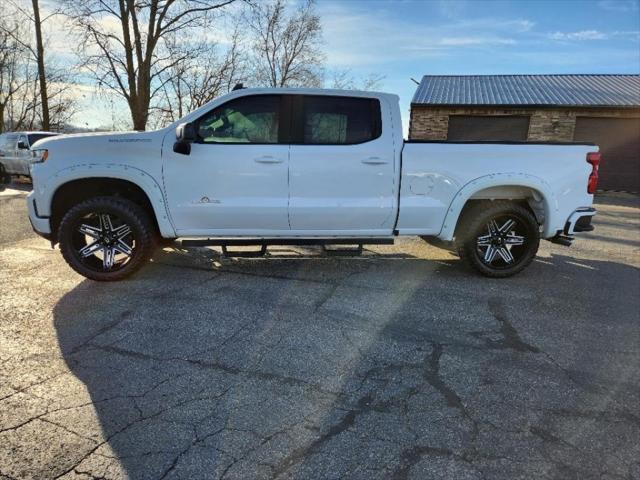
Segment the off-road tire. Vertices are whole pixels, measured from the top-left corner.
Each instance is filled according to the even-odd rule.
[[[511,201],[498,200],[494,201],[480,202],[466,211],[460,221],[460,225],[456,233],[456,244],[461,258],[482,275],[494,278],[503,278],[512,276],[520,272],[530,264],[536,256],[540,240],[539,225],[533,213],[526,207]],[[497,259],[505,265],[495,266],[487,263],[481,253],[479,245],[480,239],[487,230],[489,222],[493,220],[508,218],[515,220],[522,234],[517,238],[524,237],[523,244],[518,246],[518,255],[512,255],[514,259],[512,266],[498,257]],[[510,252],[516,247],[512,246]]]
[[[150,217],[140,206],[126,199],[106,196],[101,196],[86,200],[73,207],[63,216],[58,229],[58,241],[62,255],[71,268],[81,275],[96,281],[115,281],[123,279],[129,276],[145,265],[153,253],[156,245],[154,240],[156,235],[154,226]],[[74,244],[74,237],[77,233],[78,226],[86,215],[99,214],[105,213],[121,220],[130,227],[130,234],[135,244],[126,264],[119,268],[111,270],[100,270],[99,266],[92,268],[83,263],[82,257]]]

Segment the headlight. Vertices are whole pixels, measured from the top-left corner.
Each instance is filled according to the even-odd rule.
[[[31,163],[42,163],[46,161],[48,157],[48,150],[46,149],[35,149],[31,151],[32,159],[31,158]]]

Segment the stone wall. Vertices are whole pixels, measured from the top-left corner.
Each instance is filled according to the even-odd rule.
[[[640,109],[581,108],[566,109],[554,108],[526,109],[506,108],[502,109],[489,107],[461,108],[447,108],[417,105],[411,107],[409,139],[416,140],[447,140],[448,121],[449,115],[530,115],[528,141],[573,141],[576,116],[625,117],[640,117]]]

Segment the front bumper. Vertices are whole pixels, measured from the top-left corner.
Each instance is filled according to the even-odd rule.
[[[27,204],[30,222],[34,231],[39,235],[49,240],[51,239],[51,232],[50,217],[42,217],[38,215],[37,207],[33,191],[27,197]]]
[[[593,231],[594,227],[591,223],[592,218],[598,211],[592,207],[582,207],[573,212],[565,224],[564,229],[564,235],[573,235],[576,233]]]

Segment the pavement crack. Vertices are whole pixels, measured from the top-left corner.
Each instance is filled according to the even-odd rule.
[[[90,343],[96,338],[101,335],[115,328],[130,317],[132,312],[128,310],[120,313],[119,318],[105,325],[100,328],[89,337],[80,344],[71,349],[69,353],[72,355],[81,349],[86,345]]]
[[[293,466],[302,460],[320,450],[323,445],[355,424],[356,418],[360,415],[374,409],[373,396],[369,393],[359,399],[355,407],[349,410],[339,421],[328,428],[325,433],[307,445],[295,449],[276,466],[273,471],[273,479],[287,472]]]
[[[89,437],[86,437],[82,435],[75,431],[68,428],[63,425],[43,417],[42,417],[38,420],[48,423],[76,436],[86,440],[88,440],[95,443],[100,443],[96,441],[96,440]]]
[[[400,466],[395,470],[391,476],[392,479],[397,480],[403,480],[408,478],[412,467],[416,465],[426,455],[432,456],[455,457],[454,453],[449,449],[426,446],[415,446],[401,452],[400,459]]]
[[[464,417],[472,423],[473,427],[473,434],[475,439],[478,433],[478,423],[472,418],[457,392],[446,383],[440,372],[440,363],[443,350],[443,345],[439,343],[433,343],[432,351],[425,369],[423,373],[424,377],[428,383],[440,393],[449,407],[457,409]]]
[[[92,344],[88,344],[93,349],[124,356],[140,360],[160,362],[183,362],[201,368],[215,370],[232,375],[242,375],[251,378],[270,381],[290,386],[300,386],[309,388],[319,393],[336,397],[341,396],[341,393],[326,389],[317,383],[311,382],[295,377],[253,369],[244,369],[237,367],[226,365],[222,363],[188,358],[176,357],[163,357],[129,350],[114,346],[107,346]]]
[[[522,352],[527,352],[538,353],[541,351],[536,347],[531,345],[523,341],[515,328],[510,322],[502,299],[497,297],[489,298],[488,305],[493,317],[500,323],[500,332],[504,337],[502,344],[507,348]]]
[[[494,349],[510,349],[518,352],[541,353],[540,349],[523,341],[518,332],[509,319],[502,299],[497,297],[493,297],[488,300],[489,310],[500,326],[498,332],[494,332],[502,334],[502,339],[498,340],[487,338],[487,334],[492,332],[487,332],[483,331],[477,332],[470,332],[471,336],[484,340],[487,347]]]

